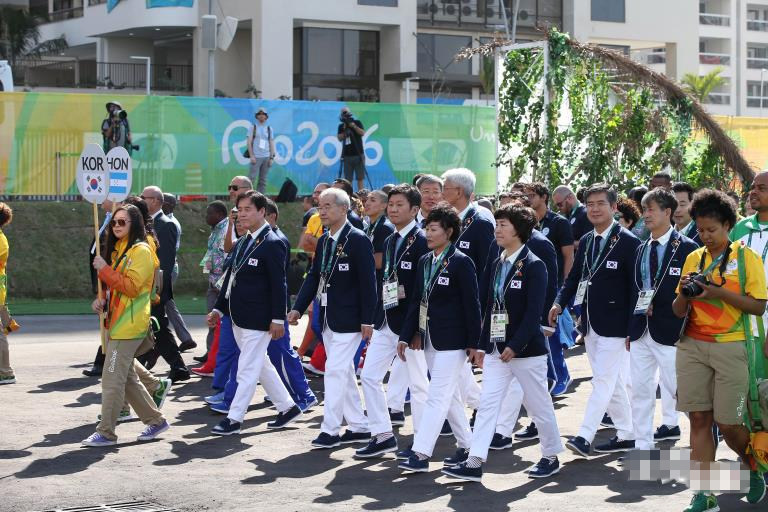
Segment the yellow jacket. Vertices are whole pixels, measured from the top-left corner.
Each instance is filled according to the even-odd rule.
[[[127,240],[118,240],[112,256],[113,266],[104,266],[97,275],[107,286],[109,293],[108,311],[106,324],[111,339],[137,339],[145,336],[149,327],[152,287],[157,258],[149,244],[145,242],[136,242],[126,252]]]

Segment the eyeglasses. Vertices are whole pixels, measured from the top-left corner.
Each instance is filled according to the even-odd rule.
[[[123,227],[130,223],[129,219],[128,221],[124,219],[113,219],[110,223],[112,227],[118,226]]]
[[[229,185],[228,188],[228,190],[234,191],[238,191],[240,187],[236,185]]]

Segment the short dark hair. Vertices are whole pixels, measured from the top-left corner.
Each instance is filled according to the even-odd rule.
[[[236,200],[235,204],[239,205],[240,201],[244,199],[250,199],[251,204],[258,209],[267,209],[267,198],[261,193],[254,190],[250,190],[246,192],[239,194]]]
[[[211,209],[215,211],[225,217],[228,215],[228,210],[226,205],[223,201],[215,200],[208,204],[207,208]]]
[[[501,207],[495,211],[494,216],[495,220],[506,219],[514,226],[516,232],[522,243],[526,243],[529,239],[538,222],[536,214],[532,208],[513,203]]]
[[[13,216],[13,212],[11,207],[4,202],[0,202],[0,227],[8,225],[12,220]]]
[[[500,200],[504,198],[511,198],[515,197],[511,192],[505,191],[499,193],[497,199]]]
[[[414,175],[412,179],[412,185],[416,186],[418,182],[424,174],[425,173],[418,173]]]
[[[528,186],[528,184],[523,182],[516,182],[511,185],[511,189],[514,190],[523,190],[523,191],[527,190]]]
[[[658,171],[653,175],[652,179],[659,178],[665,179],[667,181],[671,182],[672,178],[671,174],[667,171]]]
[[[627,194],[628,198],[634,201],[640,206],[642,199],[648,191],[648,187],[642,186],[633,187]]]
[[[673,193],[687,193],[689,201],[692,200],[695,193],[695,189],[689,184],[685,182],[676,182],[672,187]]]
[[[395,195],[403,195],[406,199],[410,207],[420,207],[422,199],[420,192],[414,185],[403,184],[392,187],[388,193],[388,200],[392,198]]]
[[[618,195],[616,191],[610,184],[606,183],[598,183],[590,186],[585,190],[584,195],[584,201],[587,202],[590,196],[596,194],[605,194],[609,203],[612,205],[616,204],[618,200]]]
[[[528,184],[526,188],[529,191],[534,193],[539,196],[546,196],[546,201],[549,202],[551,196],[548,187],[544,184],[540,182],[533,182],[535,183]]]
[[[159,248],[160,244],[154,229],[154,222],[148,211],[148,206],[145,200],[138,196],[130,195],[123,202],[124,205],[132,205],[138,208],[142,216],[144,222],[146,234],[155,240],[157,248]]]
[[[656,203],[662,210],[666,209],[670,209],[673,215],[678,206],[678,202],[674,195],[674,193],[663,187],[658,187],[645,194],[641,202],[641,206],[646,206],[648,202],[652,201]]]
[[[434,222],[439,224],[443,230],[451,229],[450,241],[455,244],[460,234],[461,221],[458,213],[456,209],[446,202],[441,202],[431,210],[426,219],[426,225]]]
[[[278,206],[272,199],[268,198],[266,198],[266,215],[274,214],[277,217],[279,217],[279,210]]]
[[[353,187],[350,181],[347,180],[343,178],[339,178],[333,181],[333,185],[337,185],[337,184],[341,185],[343,190],[351,197],[354,195]]]
[[[628,223],[630,229],[633,228],[639,219],[641,214],[637,207],[635,202],[625,197],[620,197],[617,202],[617,210]]]
[[[737,221],[736,206],[731,198],[721,191],[709,189],[704,189],[695,194],[690,212],[691,216],[694,220],[701,217],[707,217],[716,219],[720,223],[729,225],[729,228],[733,228]]]

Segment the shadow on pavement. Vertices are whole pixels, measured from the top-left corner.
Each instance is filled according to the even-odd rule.
[[[78,443],[94,432],[96,427],[96,420],[94,417],[94,422],[81,425],[55,433],[49,434],[44,434],[44,439],[32,445],[34,447],[54,447],[69,444]]]
[[[64,407],[73,408],[79,408],[86,407],[90,405],[97,405],[101,404],[101,392],[84,392],[77,398],[75,402],[69,404],[65,404]]]
[[[58,392],[70,392],[84,389],[97,383],[98,382],[86,377],[81,376],[79,377],[72,377],[57,381],[40,384],[37,389],[30,390],[28,393],[35,394]]]
[[[206,439],[195,443],[187,443],[183,441],[171,441],[171,453],[176,456],[173,458],[158,460],[152,463],[156,466],[169,466],[182,465],[195,459],[208,460],[221,459],[245,450],[251,448],[251,444],[246,444],[241,440],[245,437],[249,437],[259,433],[247,434],[222,437],[214,437],[209,434]]]
[[[32,452],[25,450],[0,450],[0,460],[22,458],[32,455]]]

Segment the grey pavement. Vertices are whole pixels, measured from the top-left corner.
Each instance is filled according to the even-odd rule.
[[[581,461],[568,452],[561,453],[562,472],[548,480],[531,480],[522,472],[540,458],[537,442],[516,443],[514,450],[491,452],[482,484],[461,484],[441,475],[438,461],[454,452],[453,439],[439,439],[429,473],[403,476],[392,457],[379,461],[353,460],[354,446],[328,451],[309,451],[310,442],[319,432],[322,406],[307,414],[289,430],[273,432],[264,427],[274,411],[263,402],[263,390],[257,391],[241,435],[222,438],[209,435],[210,429],[223,417],[207,410],[201,397],[210,393],[210,379],[195,378],[172,389],[163,411],[173,427],[154,442],[139,443],[134,440],[143,427],[137,420],[119,425],[119,445],[113,448],[84,448],[78,443],[94,431],[100,400],[99,380],[81,376],[97,349],[98,334],[94,316],[41,316],[17,318],[23,329],[10,336],[11,358],[19,383],[0,388],[0,511],[30,511],[137,500],[145,500],[184,511],[425,510],[494,511],[517,510],[558,511],[683,511],[692,495],[683,485],[631,481],[617,463],[618,455],[604,455]],[[588,362],[582,348],[569,351],[568,362],[575,381],[569,393],[557,400],[556,412],[562,436],[576,435],[590,390]],[[720,497],[721,510],[767,510],[765,504],[750,507],[738,493]],[[203,316],[185,318],[195,339],[203,346],[206,332]],[[401,447],[411,442],[410,418],[400,430]],[[733,460],[736,456],[721,443],[718,457]],[[305,323],[291,329],[294,341],[302,338]],[[312,378],[310,383],[322,399],[322,379]],[[599,431],[598,441],[613,435],[613,430]],[[161,360],[155,370],[163,374],[168,368]],[[688,439],[687,421],[683,420],[683,440]],[[184,358],[192,364],[190,352]]]

